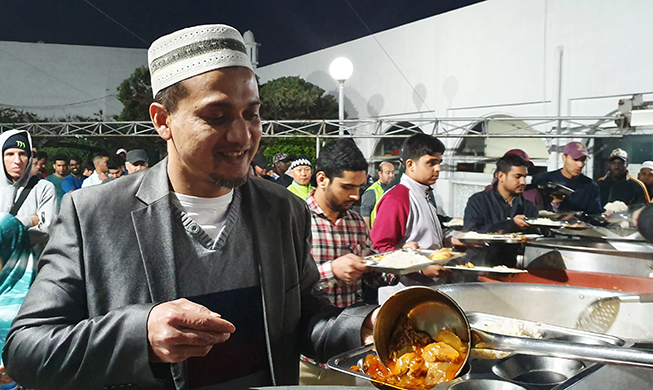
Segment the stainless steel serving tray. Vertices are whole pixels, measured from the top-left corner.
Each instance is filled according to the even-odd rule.
[[[540,331],[543,339],[556,340],[565,340],[573,343],[623,346],[625,341],[617,337],[607,335],[591,333],[558,326],[482,313],[474,312],[466,314],[472,327],[482,329],[481,324],[499,324],[506,321],[512,321]],[[472,358],[460,376],[452,381],[438,385],[433,389],[438,390],[448,389],[457,383],[469,380],[500,380],[511,383],[513,382],[502,377],[502,367],[509,366],[514,366],[514,360],[528,360],[530,365],[532,360],[551,366],[550,371],[559,366],[560,361],[574,362],[573,360],[539,356],[512,354],[505,354],[500,358]],[[370,344],[338,355],[329,360],[328,367],[334,370],[366,380],[374,381],[362,371],[362,363],[367,355],[375,355],[374,345]],[[566,379],[557,383],[525,385],[526,389],[559,390],[566,389],[603,366],[587,362],[577,361],[579,368],[570,376],[565,376]],[[361,371],[351,370],[352,366],[360,367]],[[558,359],[557,364],[553,364],[549,361]]]

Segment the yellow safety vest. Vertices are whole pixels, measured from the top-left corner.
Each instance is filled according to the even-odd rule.
[[[375,195],[375,204],[370,214],[370,228],[371,228],[375,219],[378,205],[380,199],[384,193],[385,192],[381,186],[381,185],[380,181],[377,181],[369,187],[366,191],[374,191]]]

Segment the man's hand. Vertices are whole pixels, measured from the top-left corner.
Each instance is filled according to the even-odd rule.
[[[402,249],[412,249],[416,250],[419,249],[419,246],[417,242],[411,241],[413,242],[408,242],[403,245]]]
[[[0,364],[0,384],[6,384],[14,382],[10,377],[6,374],[4,365]]]
[[[423,270],[422,273],[425,276],[429,277],[434,278],[438,277],[439,278],[450,276],[452,274],[452,270],[442,267],[444,266],[436,265],[430,265],[430,266]]]
[[[220,318],[219,314],[212,312],[205,307],[184,299],[179,299],[174,301],[163,303],[156,306],[151,310],[147,322],[148,340],[151,347],[150,361],[154,362],[173,363],[181,362],[191,357],[198,357],[205,356],[215,344],[225,342],[235,330],[234,324]]]
[[[513,222],[521,229],[523,229],[530,226],[526,221],[526,216],[524,215],[517,215],[513,218]]]
[[[31,218],[32,226],[36,226],[38,225],[40,221],[38,216],[36,215],[31,215],[30,218]]]
[[[362,274],[366,272],[368,269],[362,259],[362,258],[351,253],[340,257],[332,261],[331,266],[332,272],[338,279],[348,283],[354,282],[360,278]]]

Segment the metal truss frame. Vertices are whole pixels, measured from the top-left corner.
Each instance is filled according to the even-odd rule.
[[[442,138],[542,138],[546,139],[563,138],[599,138],[622,137],[627,134],[633,134],[636,129],[617,126],[618,116],[585,117],[493,117],[447,118],[391,118],[359,120],[288,120],[278,121],[266,120],[262,121],[263,137],[276,138],[299,137],[312,137],[317,139],[342,138],[338,130],[344,129],[345,137],[362,138],[407,138],[410,134],[422,132]],[[11,129],[26,130],[34,137],[107,137],[158,136],[150,122],[52,122],[50,123],[20,123],[10,124],[0,123],[0,133]],[[512,127],[502,132],[488,133],[491,122],[509,122]],[[530,134],[517,134],[525,130],[534,131]],[[523,126],[515,125],[516,122],[524,122]]]

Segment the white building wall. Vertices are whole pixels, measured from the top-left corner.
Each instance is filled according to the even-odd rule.
[[[316,52],[257,69],[262,82],[285,76],[299,76],[322,87],[329,93],[337,97],[337,84],[328,74],[328,66],[335,57],[346,56],[354,63],[354,73],[345,85],[345,108],[350,118],[373,118],[402,115],[408,117],[480,117],[499,114],[515,116],[603,116],[616,109],[619,98],[644,93],[644,100],[653,100],[653,73],[648,70],[653,61],[653,52],[649,44],[653,42],[652,1],[628,0],[490,0]],[[459,216],[470,188],[479,188],[489,182],[489,174],[458,173],[442,175],[436,186],[440,204],[449,215]],[[365,155],[371,155],[375,144],[368,139],[358,142]],[[553,153],[548,163],[553,170],[559,166],[558,156]],[[453,148],[460,140],[444,139],[447,148]],[[505,150],[519,146],[506,142]]]
[[[10,107],[34,113],[42,117],[55,119],[73,115],[91,117],[101,112],[106,119],[122,112],[122,104],[116,99],[117,88],[123,80],[129,77],[137,67],[147,65],[147,50],[34,43],[0,42],[0,107]]]

